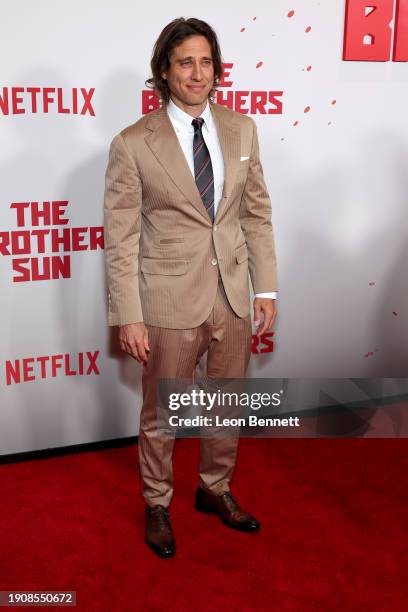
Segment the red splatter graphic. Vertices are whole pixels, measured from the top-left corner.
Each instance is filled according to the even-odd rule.
[[[334,105],[335,105],[337,101],[335,100],[336,99],[332,100],[331,104]]]
[[[251,19],[254,21],[258,18],[255,16]]]
[[[309,27],[306,27],[305,32],[308,33],[311,31],[311,26],[307,26]]]
[[[369,286],[374,286],[375,284],[375,282],[371,281],[370,283],[369,281]]]
[[[306,106],[304,110],[304,113],[308,113],[311,109],[310,106]]]
[[[263,61],[261,61],[257,63],[256,68],[258,68],[262,66],[263,65]]]
[[[240,29],[240,32],[246,31],[244,30],[247,28],[243,27]]]
[[[391,313],[395,316],[398,316],[398,313],[395,311],[394,311]]]
[[[290,18],[294,16],[295,12],[294,10],[290,10],[287,15],[288,18]]]
[[[299,123],[299,121],[295,121],[293,124],[293,126],[297,126]]]
[[[366,358],[374,355],[374,352],[372,351],[367,352],[364,356]]]
[[[312,66],[310,65],[305,69],[308,71],[310,71],[312,68]]]

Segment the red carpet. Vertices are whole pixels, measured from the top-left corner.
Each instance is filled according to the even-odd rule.
[[[170,610],[195,612],[213,609],[299,611],[398,611],[408,609],[407,568],[407,477],[408,461],[406,440],[310,439],[242,440],[233,491],[243,504],[260,519],[263,528],[259,534],[244,534],[227,529],[215,516],[205,516],[192,509],[198,461],[197,440],[177,440],[174,460],[176,488],[171,510],[177,541],[177,556],[169,560],[157,559],[143,543],[143,505],[139,490],[136,446],[0,466],[1,485],[0,590],[77,590],[77,610],[92,611]]]

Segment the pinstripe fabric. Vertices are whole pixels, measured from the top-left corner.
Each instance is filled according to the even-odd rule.
[[[274,242],[271,220],[271,205],[263,177],[255,123],[251,118],[211,102],[211,109],[217,129],[225,165],[224,190],[213,224],[208,215],[165,108],[154,111],[123,130],[112,140],[106,173],[104,206],[106,271],[109,300],[108,325],[120,325],[141,321],[154,326],[185,330],[200,325],[208,317],[214,303],[219,269],[230,305],[238,317],[246,317],[250,311],[248,270],[255,293],[276,291],[277,283]]]
[[[220,279],[218,284],[214,305],[207,319],[198,327],[184,330],[166,329],[148,325],[150,352],[147,364],[143,371],[143,405],[140,420],[139,447],[139,458],[143,495],[147,504],[153,506],[157,504],[168,506],[173,495],[173,481],[172,458],[174,438],[159,433],[157,429],[157,378],[175,378],[192,379],[195,367],[207,350],[207,375],[212,378],[234,377],[244,378],[249,361],[251,348],[251,317],[240,318],[234,313],[229,304]],[[218,437],[202,437],[200,443],[200,485],[216,495],[228,490],[234,468],[238,443],[238,436]]]
[[[211,102],[211,108],[224,160],[224,191],[212,223],[165,108],[154,111],[123,130],[112,140],[105,180],[104,216],[105,230],[105,257],[109,304],[108,325],[120,325],[144,321],[148,329],[150,352],[143,374],[143,404],[140,421],[139,453],[144,495],[147,503],[168,505],[172,495],[173,481],[171,460],[174,438],[160,436],[156,428],[156,378],[190,378],[201,355],[207,352],[207,375],[221,378],[244,377],[250,356],[251,330],[248,271],[255,294],[277,290],[276,263],[270,204],[260,161],[256,126],[251,118]],[[234,467],[238,439],[230,438],[201,438],[200,483],[213,493],[227,491]]]

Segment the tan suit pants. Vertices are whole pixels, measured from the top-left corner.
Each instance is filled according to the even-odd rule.
[[[214,306],[209,316],[200,326],[190,329],[175,329],[163,328],[147,325],[150,349],[147,365],[144,366],[142,382],[143,390],[143,404],[140,419],[139,446],[139,459],[141,474],[143,495],[147,504],[151,506],[160,504],[167,507],[171,501],[173,490],[172,456],[175,436],[162,435],[157,429],[157,378],[175,378],[193,380],[195,369],[203,355],[207,352],[206,375],[211,378],[244,378],[250,360],[252,331],[250,314],[245,318],[239,318],[230,307],[220,277]],[[239,437],[229,435],[225,437],[200,437],[200,486],[214,494],[221,494],[228,491],[235,464]]]

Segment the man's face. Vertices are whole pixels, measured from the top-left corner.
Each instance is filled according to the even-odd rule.
[[[173,49],[170,58],[170,66],[168,70],[162,73],[162,78],[166,78],[173,100],[182,108],[188,112],[189,107],[200,107],[202,111],[205,107],[208,96],[213,86],[214,76],[214,70],[210,45],[208,41],[204,36],[198,35],[193,35],[186,39],[179,45]]]

